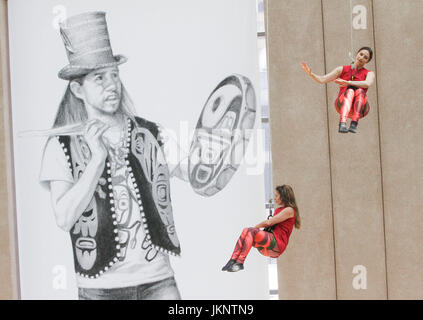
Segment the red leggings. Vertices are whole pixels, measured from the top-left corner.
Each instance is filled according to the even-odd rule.
[[[367,115],[370,109],[364,89],[360,88],[355,89],[351,88],[348,88],[336,99],[335,104],[336,109],[340,115],[340,122],[346,122],[348,117],[353,121],[358,122],[359,119]]]
[[[262,230],[257,228],[244,228],[238,240],[232,255],[231,259],[243,264],[250,250],[253,246],[258,249],[261,254],[268,257],[275,258],[279,256],[282,253],[277,244],[273,234]]]

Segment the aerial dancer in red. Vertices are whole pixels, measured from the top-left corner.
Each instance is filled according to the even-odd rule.
[[[239,271],[244,269],[243,264],[251,248],[256,247],[262,255],[273,258],[279,257],[287,247],[290,235],[294,226],[299,229],[300,227],[300,217],[293,190],[290,186],[286,185],[276,187],[274,201],[279,206],[275,210],[273,217],[260,223],[253,228],[244,228],[237,242],[231,258],[222,269],[222,271],[234,272]],[[264,230],[259,229],[264,227]]]
[[[352,65],[340,66],[336,68],[331,72],[325,75],[321,76],[314,74],[306,63],[302,61],[302,66],[307,75],[320,84],[324,84],[332,81],[339,85],[340,89],[335,104],[335,108],[340,115],[339,130],[340,134],[349,132],[356,133],[357,131],[358,120],[368,114],[370,108],[366,94],[369,87],[373,84],[375,77],[374,72],[363,67],[372,60],[373,53],[372,49],[368,47],[363,47],[358,50],[354,63]],[[347,129],[347,118],[351,119],[350,127]]]

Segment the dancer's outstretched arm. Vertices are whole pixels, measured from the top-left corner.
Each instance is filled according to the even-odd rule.
[[[303,69],[307,75],[308,75],[315,81],[320,84],[324,84],[333,81],[339,77],[341,75],[343,66],[340,66],[336,68],[329,73],[322,76],[314,74],[309,66],[304,62],[301,63]]]

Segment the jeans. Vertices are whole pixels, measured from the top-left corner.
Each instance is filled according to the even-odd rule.
[[[174,276],[166,279],[152,283],[144,284],[136,286],[119,288],[108,289],[78,288],[79,300],[180,300],[181,298]]]

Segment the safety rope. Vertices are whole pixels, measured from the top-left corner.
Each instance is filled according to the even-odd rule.
[[[353,63],[355,59],[354,58],[353,54],[354,50],[353,45],[353,17],[352,0],[349,0],[350,8],[350,47],[351,51],[349,52],[349,56],[352,62]]]

